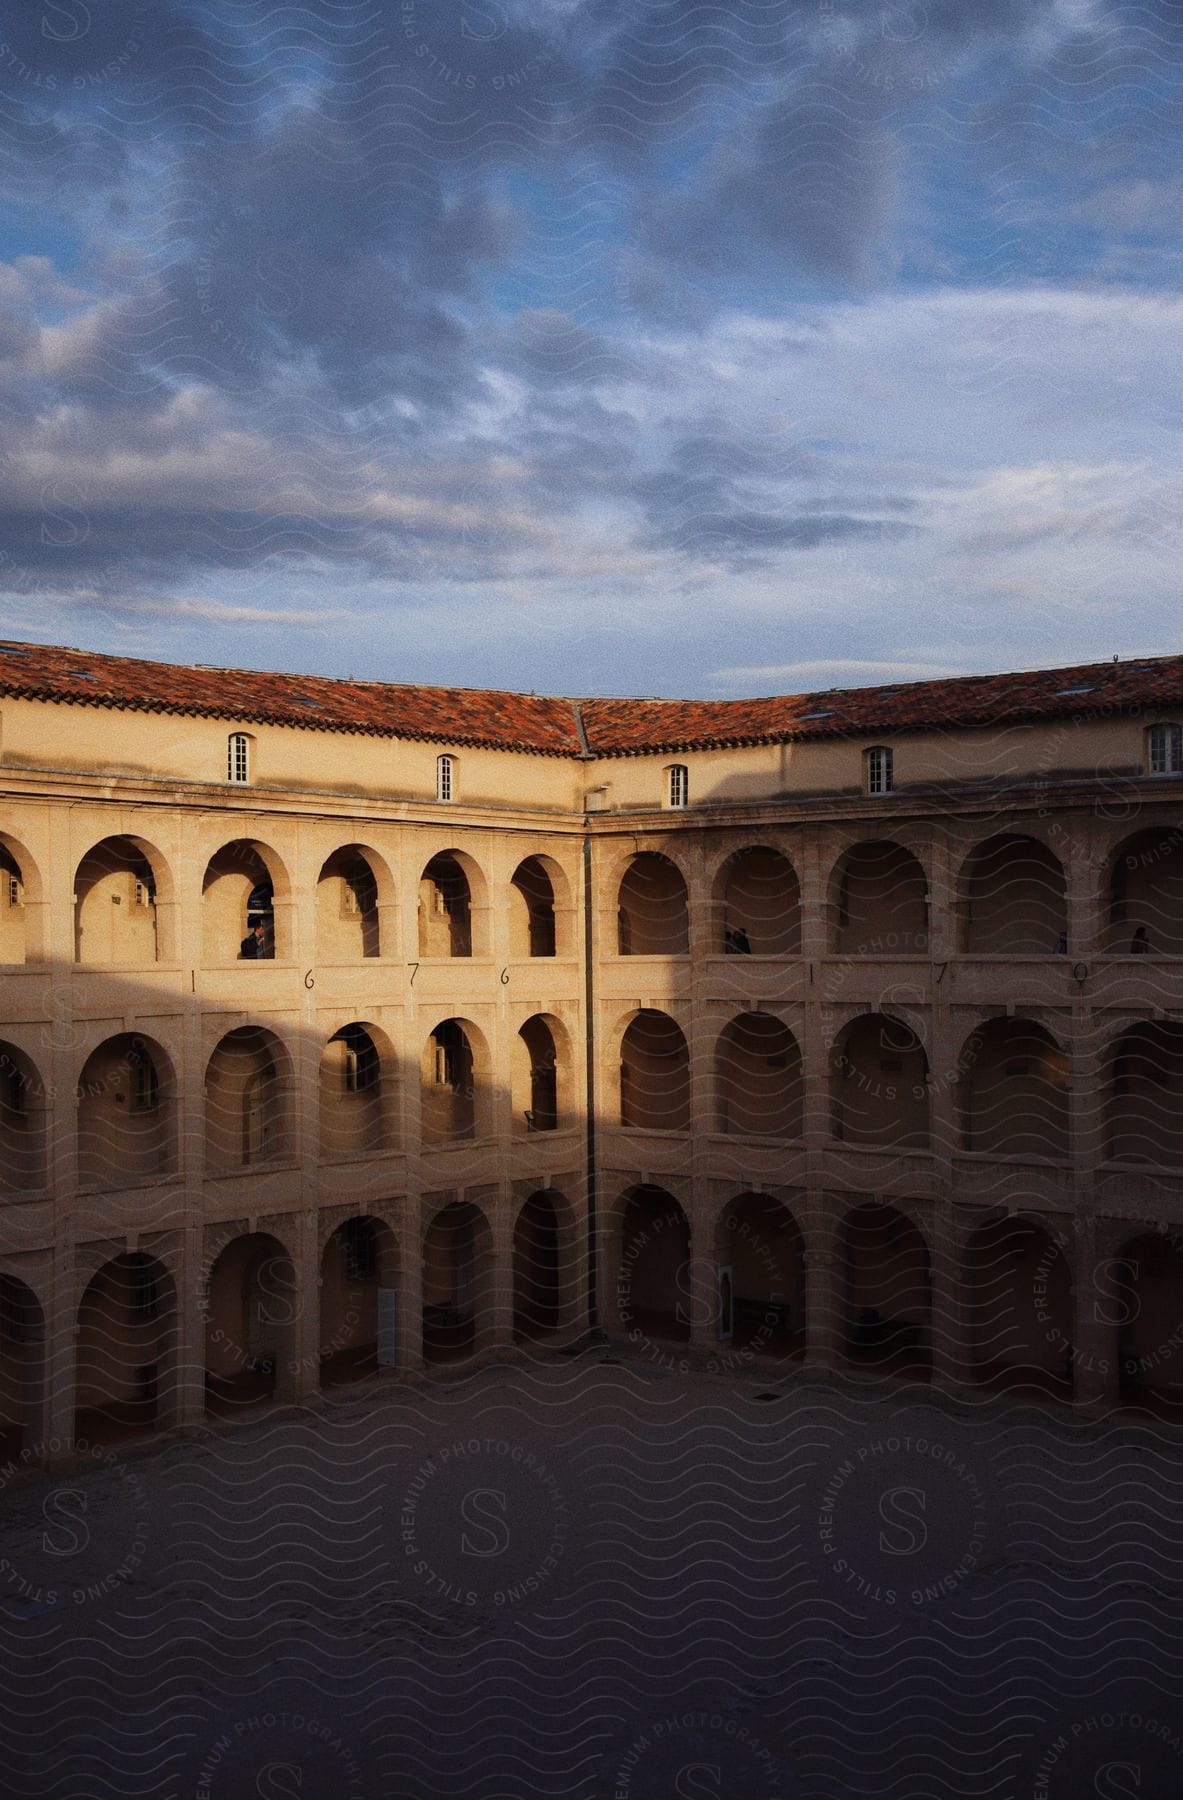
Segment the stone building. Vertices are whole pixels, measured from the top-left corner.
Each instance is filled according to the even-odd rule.
[[[1183,1396],[1183,657],[743,702],[587,701],[162,665],[27,644],[0,645],[0,962],[0,1420],[6,1453],[51,1460],[80,1438],[183,1427],[270,1399],[298,1400],[379,1371],[579,1339],[591,1322],[655,1360],[695,1359],[723,1370],[844,1369],[1170,1410]]]

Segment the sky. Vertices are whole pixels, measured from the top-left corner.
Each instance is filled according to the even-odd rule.
[[[1180,649],[1183,326],[1183,6],[1160,0],[228,0],[8,0],[0,6],[0,636],[184,662],[551,692],[731,697],[1060,664]]]

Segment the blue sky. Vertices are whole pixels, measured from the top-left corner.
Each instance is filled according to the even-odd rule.
[[[1176,5],[1071,0],[730,0],[724,5],[615,0],[233,0],[27,0],[0,29],[0,633],[183,661],[538,690],[727,696],[1178,650],[1183,338],[1183,16]]]

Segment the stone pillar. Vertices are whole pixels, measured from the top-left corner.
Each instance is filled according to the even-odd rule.
[[[969,1341],[965,1283],[966,1279],[965,1255],[968,1236],[965,1224],[957,1217],[949,1198],[937,1202],[931,1237],[932,1343],[932,1373],[934,1383],[947,1393],[955,1394],[973,1382],[972,1352]]]
[[[37,1435],[41,1462],[49,1468],[68,1461],[73,1451],[76,1380],[76,1327],[78,1292],[75,1249],[71,1240],[55,1247],[52,1292],[46,1326],[46,1365]]]
[[[423,1307],[423,1227],[419,1216],[420,1208],[417,1198],[408,1204],[405,1225],[402,1234],[396,1309],[396,1366],[400,1373],[415,1374],[423,1369],[422,1311]]]
[[[171,1345],[161,1370],[161,1391],[162,1425],[185,1430],[197,1429],[204,1421],[205,1320],[202,1284],[203,1235],[200,1225],[190,1225],[182,1232],[176,1263],[176,1314]]]
[[[512,1347],[514,1340],[514,1296],[512,1226],[513,1209],[512,1196],[502,1195],[493,1209],[491,1220],[493,1242],[491,1278],[487,1313],[488,1335],[478,1347],[482,1349]]]
[[[306,1210],[292,1223],[298,1243],[294,1269],[296,1279],[295,1316],[289,1335],[290,1353],[279,1358],[276,1374],[276,1398],[288,1402],[312,1402],[320,1399],[320,1270],[318,1216],[314,1210]]]
[[[844,1293],[844,1274],[835,1230],[828,1225],[824,1229],[806,1228],[804,1257],[806,1304],[806,1370],[812,1373],[832,1373],[845,1368]]]
[[[1076,1219],[1073,1264],[1073,1397],[1076,1407],[1093,1411],[1108,1411],[1119,1403],[1118,1300],[1104,1294],[1095,1279],[1098,1266],[1098,1236],[1094,1219],[1084,1217]]]

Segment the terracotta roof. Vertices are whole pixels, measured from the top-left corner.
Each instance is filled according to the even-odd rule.
[[[276,723],[304,728],[576,756],[582,747],[569,701],[514,693],[380,683],[151,662],[38,645],[0,644],[0,693],[115,709],[215,717],[237,722]]]
[[[180,714],[565,756],[625,756],[796,740],[872,736],[1183,707],[1183,655],[1021,672],[743,700],[595,699],[581,701],[492,690],[431,687],[149,662],[35,644],[0,644],[0,693],[111,709]]]
[[[896,734],[1042,720],[1183,705],[1183,656],[1166,656],[1026,672],[963,677],[755,699],[714,701],[594,700],[583,703],[583,719],[591,749],[600,755],[625,755],[794,740]]]

